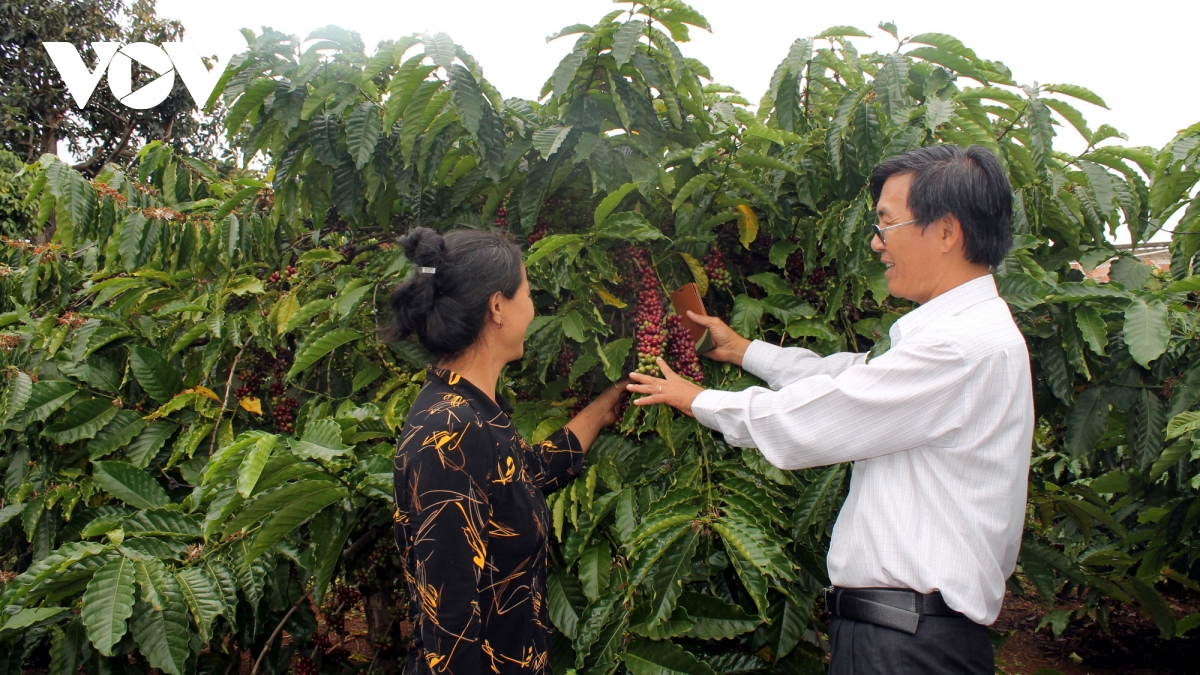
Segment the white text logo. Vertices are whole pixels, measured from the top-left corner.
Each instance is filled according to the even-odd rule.
[[[169,96],[174,84],[174,74],[178,73],[192,98],[199,107],[205,104],[221,75],[228,58],[223,59],[210,72],[205,66],[197,50],[188,42],[165,43],[159,46],[144,42],[138,42],[126,45],[114,42],[92,42],[92,47],[97,56],[96,67],[90,70],[74,45],[64,42],[45,42],[43,44],[60,74],[77,107],[81,109],[85,107],[106,70],[108,74],[108,86],[115,97],[127,106],[136,109],[148,109],[160,104]],[[158,74],[157,78],[132,92],[132,77],[134,60]]]

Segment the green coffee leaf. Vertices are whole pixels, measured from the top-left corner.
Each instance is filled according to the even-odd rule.
[[[129,367],[140,386],[154,399],[160,403],[166,403],[177,393],[185,388],[181,377],[176,369],[155,350],[141,346],[134,346],[129,349]]]
[[[144,471],[127,462],[117,461],[100,461],[93,463],[95,483],[102,489],[135,508],[146,509],[161,507],[171,502],[160,484]]]
[[[57,443],[64,445],[85,439],[93,438],[107,423],[115,417],[119,409],[113,405],[113,401],[102,399],[89,399],[78,404],[69,410],[63,419],[56,423],[45,427],[42,434]]]
[[[302,351],[298,353],[287,375],[287,379],[293,379],[298,375],[314,365],[321,359],[339,347],[355,341],[363,337],[357,331],[346,329],[340,329],[330,332],[309,344],[305,345]]]
[[[1130,354],[1137,363],[1148,368],[1150,363],[1163,354],[1167,348],[1170,332],[1167,322],[1168,312],[1167,306],[1159,300],[1148,301],[1136,296],[1125,309],[1124,333]]]
[[[332,419],[319,419],[306,424],[301,439],[292,439],[289,443],[292,451],[302,457],[309,457],[328,461],[341,456],[352,450],[351,446],[345,444],[342,440],[342,430],[340,425]],[[256,450],[262,453],[257,442],[252,453]],[[269,447],[274,448],[273,440]]]
[[[83,596],[83,608],[81,617],[93,645],[102,655],[113,656],[112,648],[127,632],[126,620],[133,614],[134,600],[134,561],[118,556],[99,569],[88,584]]]

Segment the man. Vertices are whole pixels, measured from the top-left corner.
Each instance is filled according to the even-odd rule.
[[[708,357],[740,365],[769,384],[736,392],[705,390],[674,374],[661,359],[665,379],[633,374],[629,391],[647,395],[637,405],[670,404],[720,433],[734,446],[757,447],[771,463],[786,470],[855,461],[849,493],[833,531],[827,566],[833,589],[827,591],[832,649],[831,673],[994,673],[994,659],[986,629],[1000,612],[1006,580],[1015,567],[1023,525],[1034,416],[1027,346],[990,274],[1011,246],[1012,191],[999,160],[984,148],[944,145],[919,149],[886,160],[873,171],[871,186],[879,222],[871,245],[886,266],[889,293],[919,304],[892,325],[890,350],[868,361],[865,354],[839,353],[823,358],[804,348],[783,348],[737,336],[721,319],[688,314],[711,331],[716,347]]]

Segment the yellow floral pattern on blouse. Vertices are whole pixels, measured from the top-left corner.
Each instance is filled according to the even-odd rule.
[[[511,420],[512,407],[501,396],[493,401],[454,371],[431,368],[406,420],[395,459],[395,527],[414,625],[413,643],[405,673],[469,674],[550,673],[551,630],[546,595],[546,557],[550,520],[544,495],[564,486],[583,470],[583,453],[575,436],[564,428],[532,447],[520,436]]]

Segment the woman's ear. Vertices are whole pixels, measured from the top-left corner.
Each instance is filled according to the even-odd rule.
[[[502,314],[502,306],[503,294],[495,291],[489,299],[489,314],[492,322],[498,326],[503,326],[504,320]]]

